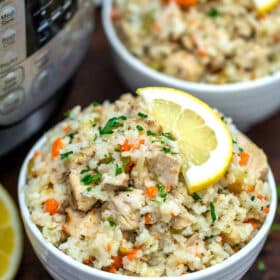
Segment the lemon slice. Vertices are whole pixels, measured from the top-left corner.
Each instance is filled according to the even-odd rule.
[[[264,14],[269,12],[274,8],[276,7],[279,2],[279,0],[254,0],[255,4],[257,9],[260,14]]]
[[[22,236],[20,222],[15,204],[5,189],[0,185],[0,280],[8,280],[13,279],[17,271],[21,257],[22,253]]]
[[[137,93],[143,97],[152,116],[158,120],[164,131],[170,132],[176,137],[182,159],[183,159],[182,171],[189,190],[192,193],[203,189],[219,181],[226,171],[230,163],[232,156],[232,138],[230,133],[218,114],[205,103],[189,94],[175,89],[159,87],[148,87],[148,88],[137,89]]]

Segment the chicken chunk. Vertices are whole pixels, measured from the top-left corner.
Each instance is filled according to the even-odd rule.
[[[90,197],[82,195],[84,194],[82,193],[86,191],[86,186],[82,185],[80,179],[80,174],[79,170],[73,170],[70,172],[69,179],[68,188],[69,198],[69,202],[71,206],[75,209],[86,212],[87,211],[98,201],[95,197]]]
[[[180,230],[186,228],[187,226],[192,224],[193,220],[193,216],[189,214],[189,213],[182,205],[181,209],[180,214],[172,219],[172,228],[177,229],[175,230]]]
[[[145,198],[142,190],[136,189],[131,192],[125,192],[121,193],[112,199],[112,202],[104,204],[105,210],[106,208],[112,212],[114,221],[120,226],[121,230],[128,231],[132,231],[137,229],[141,218],[140,213],[140,208],[144,206],[145,202]]]
[[[100,220],[98,213],[96,211],[92,211],[88,213],[85,215],[84,213],[67,208],[66,211],[67,216],[66,217],[66,222],[63,227],[64,232],[71,236],[80,238],[82,236],[92,236],[95,231]]]
[[[151,173],[155,173],[158,177],[159,182],[166,186],[176,186],[178,182],[178,178],[180,170],[181,164],[181,159],[178,155],[164,154],[163,152],[159,151],[154,151],[149,154],[147,158],[148,168]]]
[[[129,178],[128,174],[124,173],[122,173],[117,176],[111,176],[107,174],[104,174],[102,184],[104,188],[104,189],[115,190],[124,189],[128,187],[129,182]]]
[[[268,172],[268,167],[269,169],[267,158],[264,152],[252,142],[244,135],[238,132],[237,137],[237,141],[240,146],[250,155],[249,160],[247,166],[248,170],[250,170],[250,173],[254,181],[257,182],[257,180],[265,180]]]
[[[180,78],[191,81],[199,81],[202,75],[204,70],[203,66],[199,62],[192,54],[188,54],[187,52],[183,51],[178,51],[167,58],[165,62],[165,72],[170,75],[179,77]]]

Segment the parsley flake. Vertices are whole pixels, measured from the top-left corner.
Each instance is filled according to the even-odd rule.
[[[138,131],[143,131],[144,129],[142,126],[138,125],[136,127]]]
[[[212,8],[208,13],[208,16],[212,18],[216,18],[219,14],[219,12],[216,8]]]
[[[120,175],[122,172],[122,168],[117,165],[119,164],[116,164],[115,175],[116,176]]]
[[[99,104],[97,101],[93,101],[95,102],[92,102],[92,105],[94,108],[100,106],[100,102]]]
[[[112,134],[113,133],[113,129],[121,126],[122,125],[120,121],[123,121],[127,119],[127,117],[125,116],[121,116],[119,117],[114,117],[108,120],[106,124],[103,128],[99,128],[100,135]]]
[[[159,196],[164,199],[164,202],[167,196],[167,194],[164,187],[161,183],[159,183],[156,185],[159,191]]]
[[[170,134],[172,133],[162,133],[163,136],[172,141],[175,141],[175,138]]]
[[[192,196],[192,198],[196,201],[200,200],[201,198],[197,193],[193,193]]]
[[[60,159],[63,160],[67,158],[74,153],[72,152],[74,151],[68,151],[70,152],[62,153],[60,155]]]
[[[148,115],[141,112],[138,112],[138,117],[146,119],[148,116]]]
[[[111,227],[115,226],[115,222],[112,220],[108,220],[108,222]]]
[[[95,181],[96,181],[102,178],[102,174],[101,173],[97,173],[93,175],[89,174],[85,175],[81,180],[81,181],[84,185],[88,185]]]
[[[216,215],[215,211],[215,207],[213,203],[211,201],[210,206],[210,210],[212,221],[215,222],[217,218]]]
[[[148,130],[147,133],[148,136],[160,136],[158,134],[153,132],[150,130]]]
[[[164,147],[160,150],[166,154],[171,153],[171,149],[167,147]]]

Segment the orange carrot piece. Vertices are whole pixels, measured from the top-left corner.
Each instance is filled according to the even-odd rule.
[[[186,7],[194,5],[197,3],[197,0],[164,0],[162,1],[166,3],[173,2],[174,2],[181,6],[186,6]]]
[[[245,152],[242,152],[238,155],[240,156],[239,163],[240,166],[246,166],[248,162],[249,158],[249,154]]]
[[[127,258],[131,261],[135,259],[137,253],[140,249],[140,247],[135,247],[134,249],[130,250],[130,252],[126,254]]]
[[[35,151],[33,157],[35,159],[41,155],[41,152],[39,151]]]
[[[139,142],[140,145],[145,144],[145,140],[144,139],[140,139]]]
[[[66,133],[70,132],[72,128],[70,124],[66,125],[63,129],[65,133]]]
[[[126,166],[125,168],[125,172],[129,172],[134,165],[136,163],[134,161],[130,161]]]
[[[155,21],[153,25],[153,31],[157,33],[159,33],[161,30],[161,24],[160,26],[159,22]]]
[[[106,251],[110,252],[112,248],[111,245],[112,244],[107,244],[106,247]]]
[[[207,52],[205,50],[201,50],[200,48],[200,51],[199,49],[197,53],[200,58],[203,58],[207,56]]]
[[[122,257],[120,256],[114,256],[113,259],[113,263],[114,267],[119,268],[122,266]]]
[[[149,186],[151,187],[147,187],[145,191],[145,195],[149,198],[154,198],[156,197],[158,192],[158,188],[155,186]]]
[[[52,147],[52,158],[55,158],[59,157],[60,153],[60,152],[64,147],[65,146],[63,142],[63,139],[62,138],[58,138],[53,142]]]
[[[145,222],[146,225],[151,225],[152,223],[152,219],[150,214],[147,214],[144,216]]]
[[[252,193],[255,189],[256,188],[252,185],[249,185],[247,189],[248,194],[249,193]]]
[[[263,210],[266,214],[268,214],[270,209],[268,208],[270,207],[264,207]]]
[[[47,199],[45,202],[45,211],[51,215],[52,215],[56,214],[58,210],[58,205],[59,207],[57,200],[55,199]]]
[[[257,197],[259,200],[264,201],[265,200],[265,196],[261,194],[258,194]]]
[[[253,219],[249,219],[243,222],[246,223],[251,224],[254,230],[258,229],[257,228],[257,224]]]
[[[128,142],[128,140],[125,140],[123,144],[121,146],[121,151],[123,152],[133,150],[135,147],[135,145]]]
[[[117,270],[116,269],[113,265],[108,269],[108,272],[112,273],[116,273]]]

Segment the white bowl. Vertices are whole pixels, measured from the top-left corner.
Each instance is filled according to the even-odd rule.
[[[18,184],[18,194],[20,209],[26,232],[38,257],[46,269],[52,276],[55,280],[143,280],[148,278],[143,277],[130,277],[113,274],[92,268],[76,261],[59,250],[50,243],[45,240],[37,226],[32,221],[27,207],[25,201],[25,195],[24,191],[26,183],[26,178],[28,163],[33,156],[35,151],[41,148],[47,140],[44,135],[34,146],[29,153],[26,158],[21,169]],[[254,238],[243,248],[238,252],[223,262],[206,269],[179,277],[149,277],[148,280],[160,280],[164,279],[173,280],[181,280],[185,279],[190,280],[239,280],[249,269],[260,252],[267,238],[276,212],[277,204],[277,196],[275,182],[271,171],[269,171],[268,180],[271,192],[271,197],[270,210],[264,223]]]
[[[271,76],[266,77],[253,81],[239,83],[220,85],[215,85],[211,84],[190,82],[181,80],[156,71],[144,64],[130,53],[119,39],[110,17],[112,4],[112,0],[104,0],[103,5],[103,24],[106,35],[111,47],[114,61],[117,69],[120,75],[131,91],[140,87],[149,86],[164,86],[181,89],[190,93],[205,101],[209,104],[232,118],[237,125],[241,130],[245,130],[254,124],[266,118],[280,108],[280,71]]]

